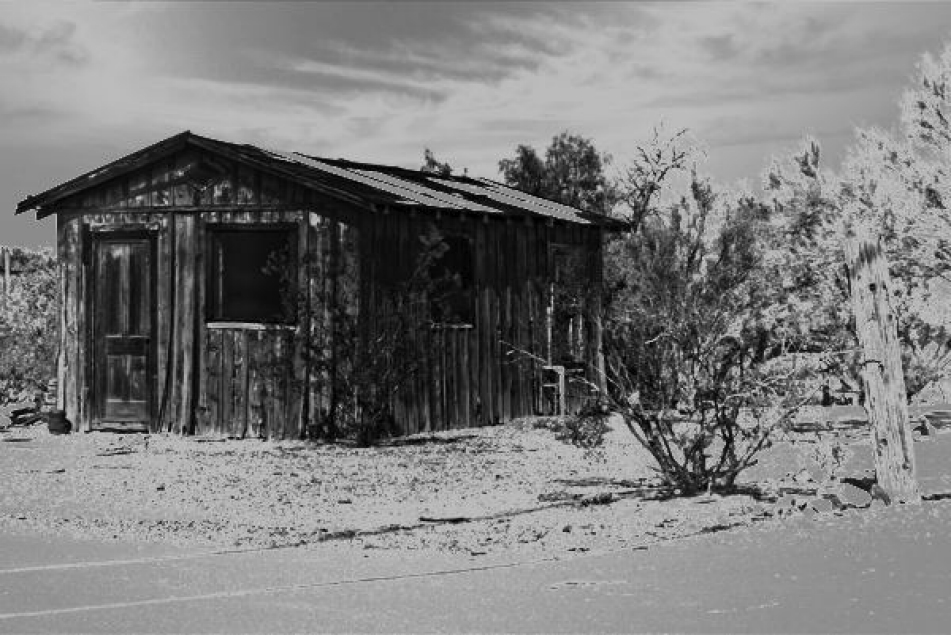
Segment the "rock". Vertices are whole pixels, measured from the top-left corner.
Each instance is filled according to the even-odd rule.
[[[31,411],[36,411],[36,404],[30,401],[18,401],[14,403],[9,403],[0,408],[0,412],[12,417],[18,414],[22,414]]]
[[[784,508],[788,512],[796,512],[805,510],[808,505],[808,500],[788,494],[784,494],[777,502],[781,512]]]
[[[543,492],[536,497],[539,502],[557,502],[579,498],[579,495],[572,494],[566,491],[554,491],[550,492]]]
[[[842,483],[848,483],[868,492],[876,481],[873,470],[864,470],[864,476],[858,477],[844,477],[840,479]]]
[[[4,413],[0,413],[0,429],[4,429],[8,428],[12,424],[12,420],[8,415]]]
[[[819,462],[811,458],[806,458],[800,463],[801,468],[794,478],[795,481],[801,484],[812,482],[823,482],[828,479],[828,475]]]
[[[842,503],[844,507],[850,506],[862,508],[868,507],[871,503],[872,498],[869,492],[850,483],[843,483],[838,489],[836,494]]]
[[[837,493],[833,492],[828,493],[824,493],[823,496],[826,500],[828,500],[835,510],[844,510],[847,506]]]
[[[793,477],[793,481],[800,484],[815,482],[815,480],[813,476],[808,469],[804,468],[796,473]]]
[[[615,500],[613,494],[610,492],[603,492],[587,496],[581,499],[580,503],[582,506],[601,505],[610,504]]]
[[[44,415],[38,412],[34,409],[18,409],[11,413],[12,424],[18,426],[28,426],[42,423],[44,419]]]
[[[927,418],[923,417],[913,428],[913,432],[925,437],[931,437],[935,435],[936,431],[934,427]]]
[[[872,486],[869,492],[871,499],[876,501],[880,501],[887,505],[891,503],[890,497],[886,491],[879,485],[876,483],[872,485]]]
[[[810,502],[810,506],[815,512],[820,513],[827,513],[833,511],[835,507],[831,501],[825,498],[818,498]]]

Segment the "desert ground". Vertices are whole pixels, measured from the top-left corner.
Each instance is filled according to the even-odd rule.
[[[602,447],[587,450],[558,440],[558,420],[530,419],[502,426],[407,437],[373,448],[303,442],[189,438],[98,433],[53,436],[42,426],[3,429],[0,436],[0,530],[217,549],[251,549],[336,543],[366,549],[426,550],[474,555],[529,554],[534,556],[630,548],[761,523],[780,523],[803,519],[821,524],[847,517],[871,516],[884,505],[841,479],[868,479],[872,469],[867,427],[859,421],[833,418],[814,429],[807,425],[780,434],[755,467],[742,475],[736,494],[684,497],[660,484],[647,454],[615,419]],[[951,487],[947,426],[938,418],[936,433],[916,442],[927,505],[944,504]],[[843,451],[833,458],[833,444]]]

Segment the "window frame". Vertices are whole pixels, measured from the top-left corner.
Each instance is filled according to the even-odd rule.
[[[205,223],[205,247],[206,261],[204,269],[205,281],[205,305],[204,310],[206,326],[215,327],[226,327],[238,325],[261,328],[295,328],[300,321],[296,311],[288,316],[281,306],[282,317],[263,320],[224,315],[224,302],[219,305],[217,297],[219,289],[223,286],[221,280],[224,272],[219,268],[216,249],[216,234],[226,234],[243,233],[259,235],[262,233],[285,234],[290,252],[289,263],[289,284],[292,289],[298,289],[300,284],[299,255],[300,228],[298,223],[290,222],[261,222],[244,223]]]
[[[444,256],[448,255],[452,247],[451,241],[465,241],[468,251],[468,280],[462,280],[462,284],[457,293],[463,296],[466,302],[467,315],[461,315],[452,320],[432,320],[432,328],[473,328],[477,313],[475,300],[477,284],[476,279],[476,265],[475,240],[473,236],[465,233],[454,232],[442,233],[441,240],[448,247]],[[438,260],[431,263],[429,273],[431,280],[436,280],[432,276],[432,268],[440,262]],[[437,312],[431,301],[430,315],[435,316]],[[460,271],[455,272],[444,266],[445,272],[462,275]],[[451,299],[448,304],[455,304]]]
[[[551,242],[548,246],[549,270],[548,292],[546,316],[548,339],[548,359],[552,364],[579,363],[585,361],[587,340],[586,330],[591,326],[586,324],[588,299],[583,295],[591,272],[590,255],[585,244],[572,242]],[[558,302],[559,295],[568,290],[558,286],[567,281],[559,280],[559,274],[575,270],[581,271],[581,278],[575,281],[579,296],[575,298],[576,306],[570,308]],[[556,325],[556,318],[560,312],[567,319],[565,323]],[[580,268],[571,267],[571,260],[580,259]],[[557,330],[556,326],[568,327],[566,331]],[[572,332],[577,336],[577,341],[572,341]]]

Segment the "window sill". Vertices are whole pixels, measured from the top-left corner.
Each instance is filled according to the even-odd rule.
[[[216,330],[229,330],[270,331],[293,331],[297,329],[297,325],[291,324],[268,323],[252,322],[232,322],[218,321],[216,322],[206,322],[206,328]]]
[[[474,328],[474,325],[470,323],[431,323],[429,326],[431,330],[469,330]]]

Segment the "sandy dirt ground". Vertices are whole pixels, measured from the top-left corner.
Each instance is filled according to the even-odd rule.
[[[845,506],[832,504],[822,495],[835,489],[821,484],[830,476],[868,476],[871,460],[865,429],[845,426],[833,432],[786,434],[743,479],[749,493],[726,496],[672,497],[658,485],[647,455],[622,427],[615,425],[602,448],[590,451],[563,443],[537,421],[524,421],[505,426],[443,433],[397,445],[364,448],[297,442],[240,441],[98,433],[52,436],[43,428],[8,428],[0,433],[0,531],[59,534],[221,549],[320,544],[338,540],[362,549],[426,549],[475,555],[509,553],[540,555],[634,547],[741,526],[804,518],[821,522],[839,517],[873,512],[877,502],[853,497]],[[915,445],[948,467],[922,481],[927,493],[940,495],[951,491],[950,435],[940,429],[938,435]],[[842,451],[830,459],[830,440]]]

